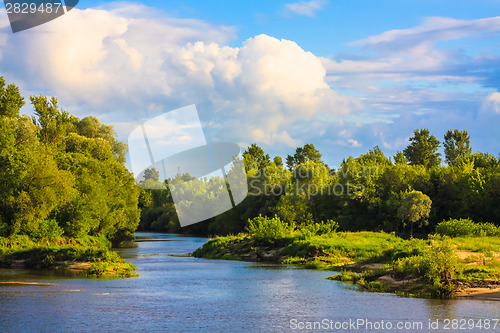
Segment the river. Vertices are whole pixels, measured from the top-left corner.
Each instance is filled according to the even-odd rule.
[[[106,331],[129,332],[136,331],[159,332],[272,332],[307,331],[314,325],[322,331],[367,332],[377,331],[406,332],[461,332],[500,331],[500,323],[493,329],[493,318],[500,318],[500,302],[485,300],[436,300],[399,297],[395,295],[363,292],[353,285],[324,279],[332,272],[305,270],[287,266],[233,261],[219,261],[194,258],[186,255],[205,243],[206,239],[172,234],[137,233],[138,247],[119,251],[121,255],[139,268],[140,277],[124,279],[84,279],[31,271],[7,269],[0,270],[0,281],[38,282],[45,285],[0,284],[0,332],[53,332],[84,331],[91,332]],[[491,329],[485,330],[485,325],[489,321]]]

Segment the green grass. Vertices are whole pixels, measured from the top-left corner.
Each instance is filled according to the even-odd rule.
[[[64,270],[69,266],[78,263],[90,263],[90,267],[85,269],[80,269],[80,274],[85,276],[106,277],[120,277],[135,276],[132,272],[136,267],[129,263],[124,262],[117,253],[110,249],[111,243],[103,237],[86,237],[77,239],[73,238],[58,238],[54,239],[44,238],[35,241],[26,236],[20,235],[16,235],[8,238],[0,237],[0,267],[9,267],[15,262],[22,262],[25,268],[44,270]]]
[[[500,251],[500,237],[490,237],[485,236],[481,237],[458,237],[451,240],[453,244],[455,244],[459,250],[464,250],[473,252],[486,253],[490,251],[496,252]]]

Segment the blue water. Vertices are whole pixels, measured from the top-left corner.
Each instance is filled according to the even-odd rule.
[[[316,322],[330,325],[316,331],[371,332],[384,321],[385,327],[376,331],[405,332],[461,332],[500,331],[500,322],[494,331],[492,322],[489,330],[476,328],[478,323],[500,317],[500,302],[484,300],[438,300],[403,298],[390,294],[379,294],[359,291],[356,286],[324,279],[332,272],[304,270],[286,266],[232,261],[219,261],[193,258],[186,255],[202,245],[207,239],[152,233],[138,233],[138,248],[120,250],[121,255],[139,268],[140,277],[124,279],[81,279],[21,270],[0,270],[0,281],[20,281],[46,283],[50,285],[0,284],[0,332],[69,332],[76,331],[97,332],[101,331],[128,332],[138,331],[161,332],[311,332],[308,327]],[[465,329],[444,329],[445,319],[454,319],[465,328],[467,323],[472,326]],[[428,323],[439,320],[439,330],[431,330]],[[398,322],[408,325],[417,325],[410,329],[397,329]],[[358,320],[365,320],[358,326],[351,325]],[[393,327],[386,328],[389,321]]]

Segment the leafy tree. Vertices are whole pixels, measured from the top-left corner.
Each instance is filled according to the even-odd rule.
[[[441,143],[432,135],[430,135],[429,129],[418,129],[414,131],[414,136],[410,138],[410,144],[405,148],[403,152],[406,158],[411,165],[422,165],[428,168],[440,165],[441,162],[440,155],[437,151]]]
[[[419,191],[412,191],[405,196],[398,211],[398,217],[403,220],[403,224],[410,223],[411,227],[410,235],[413,236],[413,225],[418,222],[425,224],[429,216],[430,211],[432,202],[430,198],[426,195]]]
[[[16,116],[22,104],[22,99],[18,93],[17,87],[10,85],[5,90],[3,78],[0,85],[0,233],[5,236],[15,234],[26,234],[31,237],[60,236],[63,232],[65,236],[77,237],[102,234],[112,240],[127,238],[136,228],[139,221],[138,199],[139,191],[132,175],[123,164],[126,145],[116,140],[112,127],[101,124],[97,119],[92,117],[81,120],[58,108],[56,97],[49,98],[42,95],[30,97],[35,116],[31,119],[27,116]]]
[[[459,158],[463,158],[469,156],[472,151],[470,145],[470,137],[466,130],[460,131],[456,129],[454,131],[448,130],[444,136],[444,144],[445,161],[450,165],[456,162]]]
[[[21,95],[17,86],[13,84],[10,84],[5,87],[5,82],[4,78],[0,76],[0,116],[15,117],[19,115],[20,109],[25,105],[24,99]]]
[[[397,164],[407,164],[407,161],[405,156],[404,153],[398,150],[396,154],[393,158],[394,158],[394,163]]]
[[[322,163],[321,159],[322,155],[314,146],[313,144],[306,144],[302,147],[297,147],[294,156],[288,155],[286,161],[287,167],[291,170],[298,165],[310,161],[317,163]]]
[[[49,99],[43,95],[37,96],[30,96],[31,103],[33,106],[35,115],[32,119],[34,124],[38,126],[40,130],[39,133],[40,141],[46,145],[55,144],[56,146],[62,144],[65,140],[68,133],[67,129],[73,126],[70,120],[73,120],[67,112],[59,109],[57,100],[54,96]]]
[[[73,176],[68,172],[60,169],[51,151],[46,149],[38,140],[36,127],[31,122],[28,117],[10,118],[1,116],[0,121],[0,160],[1,164],[0,173],[0,182],[1,186],[0,197],[0,213],[5,226],[4,233],[15,234],[20,232],[29,234],[37,229],[39,222],[49,218],[53,211],[59,208],[72,199],[75,194],[73,186]]]
[[[281,157],[279,156],[275,156],[273,160],[273,161],[275,164],[277,168],[282,169],[283,169],[283,161]]]
[[[159,172],[153,167],[154,168],[149,168],[144,171],[144,180],[148,180],[159,181]]]
[[[262,148],[255,143],[246,149],[243,153],[244,162],[246,170],[252,170],[250,169],[259,170],[263,170],[268,166],[270,162],[270,158],[269,154],[266,154]]]
[[[111,150],[113,154],[118,160],[122,165],[126,160],[125,156],[128,149],[126,144],[115,139],[116,134],[112,126],[101,124],[99,120],[95,117],[89,116],[75,122],[76,129],[78,134],[87,138],[94,139],[101,139],[107,142],[111,146]]]

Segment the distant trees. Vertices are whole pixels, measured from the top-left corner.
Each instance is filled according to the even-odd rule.
[[[416,130],[407,148],[396,153],[392,160],[384,155],[381,149],[376,146],[360,156],[346,158],[337,170],[332,170],[321,161],[321,154],[311,143],[297,148],[293,155],[287,156],[287,168],[283,168],[283,161],[279,156],[273,158],[256,144],[252,144],[243,154],[245,162],[250,195],[234,209],[209,220],[192,226],[188,231],[210,234],[236,233],[243,230],[248,220],[260,215],[270,217],[277,216],[283,221],[300,225],[310,225],[320,221],[335,220],[343,231],[374,230],[394,231],[408,235],[430,233],[438,222],[452,218],[470,218],[476,221],[500,223],[500,211],[497,206],[500,195],[500,160],[492,154],[476,152],[470,153],[469,135],[464,131],[450,130],[445,137],[445,155],[448,165],[440,165],[439,141],[425,129]],[[143,209],[145,226],[150,222],[152,230],[174,231],[180,229],[175,224],[175,211],[173,203],[162,202],[160,208],[155,198],[151,207]],[[143,195],[141,199],[141,207],[151,205],[151,198]],[[202,191],[210,187],[199,183],[198,189]],[[152,189],[153,198],[158,194]]]
[[[410,144],[404,149],[403,153],[410,165],[422,165],[428,168],[430,168],[434,166],[438,166],[441,162],[440,155],[437,151],[441,143],[432,135],[431,136],[428,129],[418,129],[414,131],[414,135],[410,139]]]

